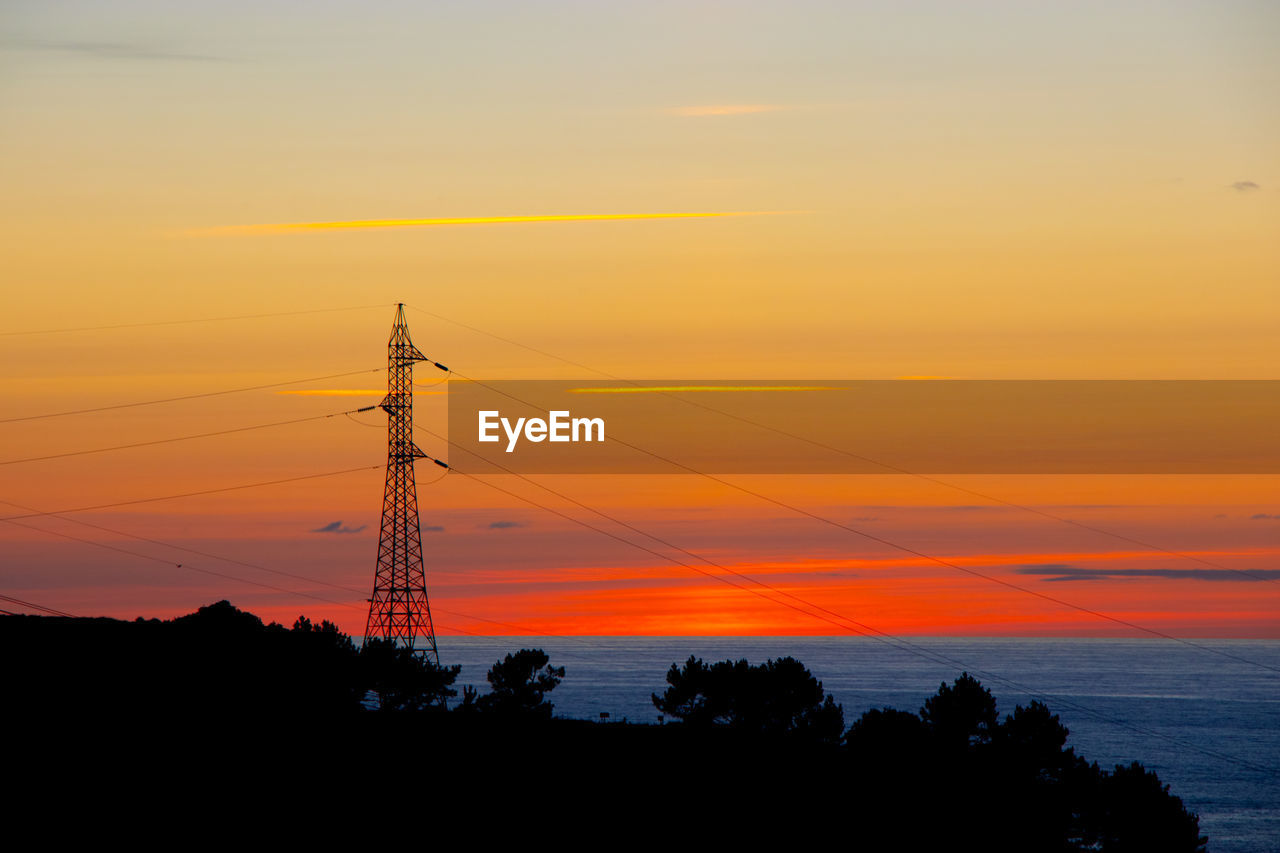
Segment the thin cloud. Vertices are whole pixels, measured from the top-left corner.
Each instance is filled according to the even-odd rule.
[[[26,41],[8,41],[0,43],[5,49],[63,53],[72,54],[107,60],[186,62],[215,62],[226,61],[225,57],[190,52],[177,49],[170,49],[142,43],[106,41],[76,41],[30,40]]]
[[[1131,578],[1152,578],[1182,580],[1225,581],[1248,582],[1252,580],[1280,579],[1280,570],[1272,569],[1241,570],[1237,571],[1210,569],[1142,569],[1126,568],[1120,569],[1088,568],[1064,564],[1022,565],[1015,570],[1020,574],[1042,576],[1049,581],[1092,581]]]
[[[768,104],[724,104],[720,105],[699,105],[679,107],[668,110],[670,114],[687,117],[711,117],[756,114],[787,110],[793,108],[788,106]]]
[[[362,532],[366,527],[366,525],[361,525],[353,528],[344,526],[341,521],[335,521],[313,530],[310,532],[317,533],[352,534]]]
[[[422,532],[444,532],[445,528],[443,526],[435,525],[425,525],[420,528]]]
[[[1280,520],[1280,515],[1269,514],[1265,513],[1258,513],[1251,516],[1250,520]]]
[[[1231,188],[1240,192],[1248,192],[1261,189],[1260,185],[1255,182],[1245,180],[1247,181],[1238,181],[1231,184]]]
[[[241,236],[341,230],[359,230],[418,227],[593,221],[613,221],[679,219],[692,219],[776,215],[782,211],[712,211],[702,212],[638,213],[614,214],[553,214],[543,215],[360,220],[238,225],[188,230],[185,236]]]
[[[518,522],[505,520],[491,522],[487,525],[487,529],[507,529],[524,527],[524,525]]]

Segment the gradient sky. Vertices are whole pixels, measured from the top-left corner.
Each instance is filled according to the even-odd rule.
[[[275,3],[7,2],[0,11],[0,419],[379,368],[396,300],[620,376],[640,378],[1279,378],[1280,258],[1280,10],[1272,3]],[[156,561],[4,523],[0,528],[0,592],[79,614],[173,616],[222,597],[281,622],[304,612],[360,633],[373,568],[385,446],[380,415],[362,414],[188,442],[0,467],[0,499],[49,511],[371,466],[355,474],[73,515],[86,522],[306,577],[305,582],[46,517],[22,523],[157,557]],[[557,633],[833,633],[833,626],[740,592],[467,480],[421,469],[431,599],[443,632],[511,633],[486,619]],[[1180,636],[1280,636],[1280,588],[905,477],[741,477],[753,488],[968,568]],[[1132,634],[1119,625],[884,548],[695,477],[544,478],[555,489],[733,568],[886,631],[912,634]],[[1280,571],[1280,477],[1097,477],[950,477],[961,485],[1232,568]],[[375,402],[377,397],[281,394],[271,390],[0,426],[0,461],[320,415]],[[472,377],[595,378],[581,370],[410,309],[409,325],[422,351]],[[694,212],[767,215],[253,231],[248,225]],[[371,305],[299,316],[36,334],[44,330]],[[496,483],[599,525],[604,523],[522,482]],[[298,388],[368,391],[385,381],[373,373]],[[440,398],[421,396],[420,419],[439,423]]]

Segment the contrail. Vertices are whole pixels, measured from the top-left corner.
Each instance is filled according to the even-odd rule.
[[[185,233],[191,236],[253,235],[319,231],[461,225],[475,225],[583,221],[604,221],[705,218],[776,215],[783,211],[732,211],[720,212],[631,213],[627,214],[559,214],[515,216],[356,220],[344,221],[237,225],[190,230]]]
[[[598,394],[676,393],[683,392],[761,392],[812,391],[846,390],[835,386],[793,386],[775,385],[753,386],[707,385],[681,385],[679,386],[637,386],[615,387],[590,387],[565,389],[567,393]],[[300,393],[308,393],[304,391],[278,391],[277,394]]]

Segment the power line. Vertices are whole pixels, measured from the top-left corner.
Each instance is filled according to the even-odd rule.
[[[0,419],[0,423],[10,423],[131,408],[195,399],[205,398],[305,383],[382,372],[382,367],[369,370],[364,370],[306,378],[224,390],[105,406]]]
[[[363,612],[363,607],[348,602],[336,601],[309,593],[289,589],[203,568],[186,563],[178,563],[159,557],[15,521],[9,523],[28,529],[162,564],[221,578]],[[450,609],[438,608],[440,612],[478,621],[514,628],[528,634],[570,640],[576,639],[568,636],[541,633],[532,628],[471,615]],[[204,554],[211,558],[239,564],[264,571],[296,578],[364,595],[361,591],[333,584],[313,578],[263,567],[216,555]],[[0,594],[1,600],[45,612],[50,615],[76,618],[71,614]],[[499,640],[497,636],[481,634],[452,625],[441,625],[448,630],[484,639]],[[185,551],[192,549],[117,531],[111,532]],[[572,653],[559,652],[564,656],[586,660],[590,659]],[[101,527],[74,519],[64,519],[93,527]],[[0,610],[7,615],[17,615],[8,611]],[[584,645],[596,645],[581,640]]]
[[[894,473],[910,476],[921,480],[1002,505],[1034,514],[1148,549],[1222,570],[1240,574],[1255,580],[1280,583],[1280,579],[1253,574],[1250,570],[1234,568],[1189,554],[1176,551],[1120,533],[1080,522],[1033,507],[1010,501],[928,475],[918,473],[797,434],[739,416],[690,399],[686,396],[660,392],[664,396],[678,399],[687,404],[787,437],[861,461],[876,465]]]
[[[240,560],[124,531],[111,527],[55,513],[41,513],[33,508],[5,500],[0,500],[4,504],[28,510],[43,517],[50,517],[109,533],[152,544],[269,573],[327,586],[337,590],[362,595],[366,594],[361,590],[335,584],[306,576],[274,569]],[[128,550],[124,550],[96,541],[67,536],[79,542],[157,561],[180,568],[196,570],[191,564],[175,562]],[[65,535],[58,532],[5,518],[8,523],[51,535]],[[218,575],[236,580],[241,578],[226,575]]]
[[[422,308],[406,304],[410,309],[434,318],[485,336],[526,350],[563,363],[619,381],[626,381],[605,372],[560,356],[461,322]]]
[[[514,475],[569,502],[584,508],[614,523],[632,530],[674,549],[690,555],[729,574],[743,579],[775,593],[801,602],[804,607],[773,598],[757,589],[736,583],[725,577],[682,561],[550,507],[466,472],[450,466],[446,466],[452,471],[552,514],[667,561],[691,570],[769,601],[831,624],[844,630],[851,630],[848,625],[820,615],[825,609],[750,577],[662,540],[612,516],[590,507],[570,497],[519,474]],[[848,623],[854,621],[835,613],[834,615]],[[437,465],[446,465],[438,460],[432,459]],[[429,434],[439,438],[437,434],[424,429]]]
[[[1210,749],[1152,730],[1145,729],[1118,718],[1111,717],[1052,694],[1045,694],[1006,678],[955,661],[930,649],[916,646],[878,631],[882,636],[867,635],[870,639],[885,643],[896,649],[910,653],[935,663],[941,663],[975,673],[985,679],[1004,684],[1020,691],[1039,698],[1049,699],[1059,705],[1127,729],[1143,736],[1156,737],[1214,758],[1271,775],[1275,773],[1274,769]],[[285,593],[304,597],[338,606],[361,610],[358,606],[247,579],[189,565],[176,563],[157,557],[43,528],[11,521],[18,526],[127,554],[137,557]],[[537,635],[577,641],[587,645],[593,645],[579,638],[546,634],[510,623],[501,622],[454,611],[442,610],[463,617],[521,629]],[[72,615],[1,595],[0,599],[41,610],[60,616]],[[461,633],[488,639],[499,639],[453,626],[441,626]],[[846,626],[841,626],[856,633],[862,633]],[[536,506],[542,505],[520,498]]]
[[[103,504],[24,514],[5,517],[0,517],[0,521],[7,521],[96,510],[170,500],[246,489],[328,477],[364,471],[380,469],[382,465],[374,465],[266,481],[162,496],[136,499]]]
[[[295,419],[182,436],[90,449],[0,461],[0,466],[78,456],[125,449],[130,449],[244,432],[342,416],[349,416],[356,413],[372,410],[377,406],[369,406],[363,408]]]
[[[698,402],[685,395],[658,392],[663,395],[701,409],[717,414],[876,466],[892,472],[912,477],[975,497],[1023,511],[1175,557],[1195,562],[1214,568],[1239,574],[1261,581],[1280,582],[1280,579],[1253,574],[1250,570],[1234,568],[1196,556],[1176,551],[1127,535],[1057,515],[1044,510],[1010,501],[934,477],[915,472],[800,435]],[[638,387],[639,383],[503,336],[498,335],[425,309],[410,305],[411,309],[445,322],[615,381]]]
[[[561,492],[551,488],[492,460],[484,459],[487,464],[491,464],[508,474],[514,476],[564,500],[618,525],[626,528],[674,550],[678,551],[727,573],[763,587],[777,594],[794,600],[814,609],[831,615],[836,618],[845,620],[869,631],[877,633],[884,633],[870,626],[853,620],[844,615],[787,592],[765,582],[734,570],[726,566],[653,534],[645,531],[625,521],[596,509]],[[1272,667],[1266,664],[1226,653],[1207,647],[1185,641],[1189,645],[1200,650],[1224,655],[1239,662],[1280,672],[1280,668]],[[483,458],[469,449],[447,439],[434,432],[420,426],[418,428],[437,439],[444,441],[451,446],[461,449],[478,458]],[[1122,622],[1122,624],[1155,634],[1161,638],[1184,642],[1183,639],[1164,634],[1130,623]],[[499,490],[525,501],[530,502],[525,498],[503,489]],[[450,470],[456,471],[474,479],[478,479],[477,475],[466,474],[450,466]],[[1106,618],[1113,618],[1087,609],[1086,612]],[[1060,601],[1056,599],[1049,599],[1058,603],[1073,607],[1070,603]],[[578,523],[582,522],[560,513],[555,513]],[[918,552],[911,552],[928,559],[934,559]],[[652,553],[658,553],[641,546],[635,546]],[[992,579],[988,576],[979,574],[980,577]],[[685,566],[697,571],[696,567]],[[586,524],[591,529],[598,529]],[[901,546],[893,545],[893,547],[903,548]],[[666,559],[671,558],[658,554]],[[494,486],[486,481],[486,485]],[[717,575],[709,575],[718,579]],[[1023,589],[1015,585],[1015,589]],[[953,565],[948,562],[943,565]],[[883,540],[887,544],[894,544]],[[686,565],[676,561],[680,565]],[[807,615],[816,615],[811,613]]]
[[[227,574],[185,563],[176,563],[170,560],[117,546],[86,539],[66,533],[19,522],[12,519],[0,519],[20,527],[117,552],[138,558],[149,560],[174,567],[248,584],[274,591],[308,598],[337,606],[353,606],[311,594]]]
[[[1045,694],[1007,678],[972,667],[929,649],[916,645],[830,611],[825,611],[838,617],[843,623],[822,615],[770,597],[756,590],[735,583],[729,579],[684,563],[671,557],[602,529],[593,526],[523,496],[482,480],[487,485],[532,505],[551,512],[590,529],[596,530],[617,540],[698,572],[774,602],[822,620],[842,629],[865,636],[875,641],[884,643],[895,649],[909,653],[935,663],[941,663],[971,671],[988,680],[1004,684],[1027,694],[1048,699],[1063,707],[1068,707],[1083,713],[1146,736],[1157,737],[1200,753],[1247,768],[1263,772],[1274,773],[1272,769],[1229,755],[1208,749],[1156,731],[1144,729],[1117,718],[1110,717],[1078,704],[1050,694]],[[20,516],[1,520],[40,532],[127,554],[132,556],[198,572],[204,574],[248,584],[275,591],[311,599],[325,603],[359,610],[358,606],[345,602],[335,601],[309,593],[301,592],[183,563],[177,563],[166,559],[111,545],[77,537],[58,531],[49,530],[22,523],[14,518],[23,518],[32,516]],[[512,624],[473,616],[456,611],[445,611],[459,616],[517,628],[542,636],[554,636]],[[336,587],[336,585],[292,573],[284,572],[250,564],[242,563],[244,565],[275,573]],[[773,589],[769,585],[726,568],[725,570],[766,588]],[[587,506],[531,480],[530,481],[550,492],[585,507]],[[642,533],[639,529],[615,519],[603,513],[598,513],[604,517]],[[453,626],[448,629],[475,636],[485,636]],[[65,519],[73,522],[94,527],[102,527],[77,519]],[[45,517],[59,515],[56,513],[43,512],[32,514]],[[169,544],[143,537],[134,537],[164,545]],[[568,640],[574,639],[585,644],[591,645],[579,638],[561,637]],[[778,590],[773,590],[801,601],[804,600]],[[805,603],[821,612],[826,609]],[[208,555],[214,558],[240,562],[213,555]],[[168,545],[183,550],[191,550],[178,546]],[[673,546],[687,553],[694,553]],[[480,478],[467,474],[474,479]],[[719,565],[708,560],[713,565]]]
[[[1270,775],[1277,772],[1272,768],[1192,743],[1157,731],[1144,728],[1055,695],[1042,692],[1009,678],[977,668],[821,607],[805,602],[810,608],[834,615],[840,621],[767,596],[757,590],[735,583],[730,579],[693,566],[578,519],[473,475],[451,468],[455,472],[476,480],[517,499],[671,562],[812,617],[934,663],[944,664],[977,674],[987,680],[1006,685],[1036,698],[1047,699],[1054,703],[1145,736],[1156,737],[1211,757]],[[758,585],[803,602],[800,598],[781,591],[764,582],[736,572],[704,558],[698,558]],[[520,477],[570,502],[579,503],[568,497],[517,473]],[[623,526],[631,526],[592,508],[596,513]],[[662,541],[648,534],[643,534],[657,541]],[[1241,662],[1254,663],[1238,657]]]
[[[364,612],[362,606],[294,590],[196,566],[188,562],[182,563],[129,549],[9,519],[7,523],[34,531],[182,569],[238,582]],[[353,593],[362,597],[366,595],[365,591],[304,575],[272,568],[136,534],[75,518],[49,514],[44,515],[68,522],[172,549],[277,575],[332,588],[339,591]],[[441,612],[467,619],[513,628],[523,633],[578,642],[583,645],[603,647],[584,639],[547,633],[514,623],[490,619],[447,608],[436,608]],[[446,629],[495,641],[500,638],[463,629],[455,625],[443,625]],[[53,615],[68,616],[72,615],[0,595],[0,598],[44,610]],[[37,512],[34,508],[1,499],[1,503]],[[464,573],[433,569],[431,573],[460,574]],[[586,658],[567,653],[571,657]]]
[[[564,494],[496,462],[484,459],[484,461],[567,502],[586,510],[606,520],[639,534],[664,546],[685,554],[694,559],[780,595],[796,601],[815,610],[827,613],[837,618],[852,621],[843,615],[819,606],[750,576],[746,575],[648,532]],[[422,431],[478,458],[484,458],[472,451],[424,427],[416,425]],[[653,551],[628,540],[615,536],[614,538],[667,560],[672,560],[669,556]],[[678,561],[671,562],[717,579],[721,577]],[[526,499],[483,480],[485,484],[527,501]],[[457,470],[450,465],[449,469],[474,479],[479,477]],[[556,512],[577,524],[584,524],[579,520]],[[591,525],[585,525],[590,529],[611,535]],[[806,615],[814,616],[816,614],[793,607]],[[556,511],[535,503],[533,505],[552,512]],[[762,596],[773,603],[782,603],[766,596]],[[755,590],[745,590],[759,595]],[[846,626],[831,622],[839,627]]]
[[[6,595],[0,594],[0,600],[42,612],[53,616],[75,618],[72,614],[66,612]],[[18,615],[7,611],[3,611],[9,615]]]
[[[926,553],[818,514],[689,466],[614,436],[610,439],[621,445],[722,485],[804,516],[933,563],[962,572],[1065,607],[1136,630],[1223,657],[1280,673],[1280,668],[1247,659],[1151,628],[1043,593]],[[530,403],[493,386],[454,371],[455,375],[509,398],[523,405],[537,408]]]
[[[15,330],[0,332],[1,337],[79,332],[88,331],[113,330],[137,328],[257,319],[359,310],[385,307],[384,304],[374,305],[349,306],[281,312],[155,321],[121,324],[30,330]]]
[[[271,568],[257,564],[137,534],[78,518],[51,513],[42,513],[32,507],[6,500],[0,499],[0,503],[26,510],[32,513],[39,513],[44,517],[56,518],[82,526],[171,549],[241,566],[247,568],[327,586],[340,591],[364,595],[365,591],[355,588],[332,583],[308,576]],[[12,521],[8,522],[36,530],[52,533],[43,529]],[[174,565],[184,567],[188,565],[168,561]],[[87,540],[77,540],[91,544],[101,544]],[[448,574],[458,572],[449,572],[445,570],[435,570]]]

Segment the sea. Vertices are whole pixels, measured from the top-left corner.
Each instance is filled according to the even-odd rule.
[[[663,692],[669,667],[695,656],[707,662],[744,659],[753,664],[788,655],[804,663],[843,707],[847,725],[867,709],[887,707],[916,712],[941,684],[968,672],[992,690],[1002,715],[1037,698],[1046,704],[1070,731],[1068,743],[1079,755],[1106,768],[1137,761],[1155,772],[1199,819],[1215,853],[1277,853],[1280,849],[1280,641],[1193,640],[1196,647],[1172,640],[915,638],[882,642],[864,637],[442,637],[437,639],[441,664],[461,664],[457,686],[472,684],[482,693],[487,689],[485,674],[493,663],[519,648],[540,648],[567,674],[549,697],[560,717],[655,723],[659,720],[650,695]]]

